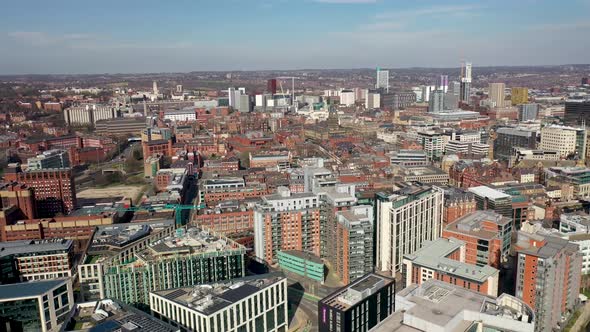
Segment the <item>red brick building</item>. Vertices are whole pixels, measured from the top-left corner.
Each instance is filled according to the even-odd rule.
[[[465,263],[481,266],[488,265],[498,269],[500,268],[501,263],[507,260],[511,248],[512,222],[510,219],[489,210],[487,211],[477,211],[469,214],[447,225],[443,230],[442,237],[449,239],[454,238],[465,242]]]
[[[36,211],[35,215],[39,217],[52,217],[59,213],[67,214],[75,209],[76,203],[76,195],[74,178],[70,169],[39,170],[23,172],[19,167],[8,168],[5,174],[5,179],[23,184],[33,189],[34,192]]]

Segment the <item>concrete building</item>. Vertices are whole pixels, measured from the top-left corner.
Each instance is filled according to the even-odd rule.
[[[382,70],[379,68],[377,68],[376,75],[376,83],[375,88],[378,89],[382,89],[386,92],[388,93],[390,88],[389,81],[389,71],[387,70]]]
[[[52,150],[45,151],[35,157],[27,159],[27,170],[36,170],[60,168],[66,168],[70,167],[70,162],[68,152],[65,150],[52,149]]]
[[[323,262],[319,257],[312,254],[296,250],[288,250],[284,251],[278,251],[277,255],[280,268],[284,271],[296,274],[318,282],[323,283],[325,279],[325,266]]]
[[[396,302],[397,310],[394,314],[371,331],[374,332],[389,332],[393,331],[408,332],[447,332],[470,331],[498,331],[535,332],[535,313],[526,303],[512,296],[504,294],[496,298],[483,295],[456,285],[449,284],[438,280],[430,279],[420,285],[414,284],[396,293]]]
[[[575,154],[583,159],[586,155],[586,131],[582,128],[578,128],[554,125],[542,127],[539,149],[550,151],[559,151],[560,157],[565,158],[571,155]]]
[[[318,302],[318,318],[319,332],[337,332],[370,331],[381,322],[385,320],[395,312],[395,280],[372,273],[370,273],[329,295]]]
[[[503,83],[489,83],[488,92],[489,97],[492,102],[493,106],[497,108],[501,108],[505,107],[505,84]]]
[[[390,160],[391,165],[412,166],[423,166],[428,164],[428,156],[424,150],[398,150],[392,152],[389,154]]]
[[[68,126],[75,125],[94,125],[97,121],[104,120],[112,119],[116,118],[120,116],[119,111],[112,106],[92,104],[92,105],[75,106],[64,109],[64,120]]]
[[[255,252],[256,257],[270,263],[277,263],[277,251],[292,250],[298,250],[312,253],[320,257],[320,201],[318,195],[311,193],[292,193],[287,187],[279,187],[276,194],[262,197],[262,201],[256,208],[254,214]]]
[[[442,185],[445,185],[449,183],[449,175],[438,167],[430,166],[397,166],[399,167],[394,167],[394,171],[397,176],[401,177],[404,182],[419,182],[427,184],[430,183],[434,183]]]
[[[476,211],[466,215],[449,224],[443,229],[442,236],[448,239],[459,239],[465,243],[465,262],[479,266],[488,265],[500,270],[501,263],[507,261],[511,247],[512,225],[512,220],[504,216],[488,210],[489,211]]]
[[[129,260],[113,266],[104,271],[104,285],[106,297],[116,299],[129,304],[149,304],[149,291],[182,287],[188,287],[199,284],[238,278],[245,276],[245,247],[227,238],[197,227],[177,229],[174,235],[163,238],[147,245],[144,249],[139,251]]]
[[[46,332],[59,331],[68,316],[74,305],[74,299],[72,283],[69,278],[64,278],[52,280],[34,281],[20,284],[20,288],[13,285],[0,285],[0,325],[0,330],[5,331],[33,331]]]
[[[279,274],[268,274],[248,277],[229,282],[154,291],[150,293],[150,310],[158,318],[182,330],[200,332],[226,331],[230,332],[256,332],[260,331],[279,332],[287,331],[289,323],[287,312],[287,279]]]
[[[433,90],[431,94],[429,102],[428,112],[433,113],[439,113],[443,111],[444,109],[444,92],[441,90]]]
[[[381,96],[379,93],[375,92],[369,92],[365,101],[365,108],[367,109],[371,109],[380,108],[381,106]]]
[[[75,272],[74,246],[72,240],[58,239],[51,239],[49,240],[30,240],[3,242],[0,243],[0,261],[3,267],[2,275],[0,275],[0,283],[6,283],[39,280],[54,279],[72,277]]]
[[[518,105],[527,104],[529,99],[528,92],[528,88],[524,87],[513,87],[511,90],[511,99],[512,105]]]
[[[445,147],[445,142],[443,133],[431,130],[426,131],[418,132],[418,139],[419,143],[423,146],[423,150],[425,151],[427,155],[430,160],[440,160],[444,153]]]
[[[404,288],[413,284],[421,284],[426,281],[432,279],[438,280],[474,291],[484,295],[493,296],[497,296],[499,279],[499,271],[492,267],[485,265],[480,266],[465,262],[465,256],[466,246],[465,242],[455,239],[446,239],[440,238],[434,241],[425,242],[421,248],[413,253],[404,255],[402,276],[405,284]]]
[[[249,113],[253,111],[253,106],[252,99],[249,95],[245,94],[241,94],[240,96],[239,94],[239,104],[237,108],[240,113]]]
[[[342,90],[340,93],[340,104],[346,106],[353,106],[356,102],[356,95],[354,91],[350,90]]]
[[[577,245],[555,236],[547,235],[541,230],[541,224],[526,224],[518,232],[516,248],[518,255],[516,286],[516,296],[532,308],[536,315],[536,331],[545,331],[562,328],[562,322],[567,313],[574,309],[578,299],[581,278],[582,256]]]
[[[410,254],[421,248],[424,242],[435,240],[440,237],[442,230],[443,196],[443,191],[436,187],[413,184],[397,184],[392,193],[378,193],[376,197],[377,202],[376,206],[377,220],[376,224],[377,252],[376,268],[393,276],[401,270],[403,255]]]
[[[170,110],[166,110],[163,112],[164,118],[164,120],[169,120],[175,122],[191,122],[196,121],[196,113],[194,108],[186,108],[188,109]]]

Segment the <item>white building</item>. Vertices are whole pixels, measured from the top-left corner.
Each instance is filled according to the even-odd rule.
[[[187,109],[175,110],[168,110],[164,111],[164,120],[170,120],[176,122],[187,122],[196,121],[196,113],[194,109],[192,108],[185,108]]]
[[[551,125],[541,129],[541,141],[539,147],[541,150],[558,151],[561,157],[564,158],[570,154],[577,153],[581,158],[585,158],[586,144],[586,137],[585,130],[581,128],[566,127],[566,126]]]
[[[561,214],[560,216],[559,235],[578,245],[579,249],[583,256],[582,265],[582,274],[590,274],[590,215],[580,214]]]
[[[356,102],[356,95],[354,91],[350,90],[342,90],[340,94],[340,104],[346,106],[351,106],[355,104]]]
[[[421,248],[423,243],[438,239],[442,233],[443,192],[440,188],[423,185],[400,184],[393,193],[377,193],[377,257],[376,268],[393,276],[401,271],[403,255],[412,253]]]
[[[287,279],[279,273],[253,276],[222,283],[201,285],[193,287],[162,290],[150,293],[150,309],[156,317],[167,321],[183,330],[202,332],[226,331],[231,332],[249,332],[266,331],[273,332],[286,331],[288,327],[287,302]]]
[[[102,120],[106,120],[115,118],[119,116],[119,112],[113,107],[106,105],[89,104],[87,105],[70,107],[64,110],[64,119],[67,125],[85,125],[94,124],[98,121]]]
[[[377,68],[376,89],[383,89],[387,92],[389,92],[389,86],[390,88],[389,81],[389,71],[387,70],[382,70],[379,68]]]
[[[369,109],[380,108],[381,101],[380,94],[378,93],[369,92],[365,100],[365,108]]]

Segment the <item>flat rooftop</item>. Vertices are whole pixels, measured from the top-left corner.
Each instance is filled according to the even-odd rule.
[[[446,257],[458,249],[465,243],[455,239],[447,239],[441,238],[434,241],[429,241],[423,244],[422,248],[411,254],[404,255],[404,259],[410,259],[414,264],[437,271],[445,272],[449,274],[454,275],[466,280],[472,280],[481,283],[485,282],[488,278],[499,273],[497,269],[486,265],[480,266],[465,263],[451,259]]]
[[[67,281],[67,278],[60,279],[42,280],[25,282],[19,283],[16,288],[14,284],[0,285],[0,301],[15,298],[26,298],[38,296],[47,292],[52,289],[57,287]]]
[[[478,196],[483,197],[484,197],[495,200],[500,199],[506,199],[510,198],[510,195],[504,193],[498,190],[493,189],[487,186],[480,186],[476,187],[472,187],[468,189],[468,191]]]
[[[0,257],[12,255],[22,255],[53,252],[60,253],[69,251],[73,245],[73,240],[69,239],[45,239],[43,240],[28,240],[4,242],[0,242]]]
[[[532,310],[516,298],[506,295],[502,295],[497,298],[491,298],[458,286],[431,279],[420,285],[413,284],[400,291],[396,295],[396,306],[397,312],[378,325],[373,331],[378,332],[387,332],[394,331],[399,332],[422,331],[409,325],[417,320],[447,331],[466,331],[474,322],[460,319],[464,311],[485,314],[491,316],[489,320],[499,319],[517,321],[526,324],[530,324],[534,316]],[[411,317],[406,324],[406,316]],[[487,326],[486,321],[483,326]]]
[[[199,285],[192,287],[179,288],[152,292],[154,294],[175,302],[205,315],[211,315],[262,290],[285,279],[284,275],[280,273],[270,273],[272,274],[259,275],[237,279],[227,282],[212,284]]]
[[[468,214],[449,224],[445,229],[448,231],[470,235],[479,238],[489,240],[498,237],[498,232],[487,230],[482,228],[482,223],[487,221],[492,222],[498,225],[505,225],[513,221],[509,218],[505,217],[490,210],[483,211],[479,210],[472,213]]]
[[[151,244],[145,249],[138,253],[137,256],[147,262],[157,259],[173,255],[191,255],[223,252],[221,251],[240,250],[245,251],[244,247],[236,242],[228,238],[198,227],[192,227],[190,228],[181,228],[177,229],[174,235],[157,241]]]
[[[379,275],[373,273],[369,273],[353,282],[322,299],[321,302],[340,310],[346,311],[367,296],[372,294],[378,290],[394,282],[394,279],[389,278]]]

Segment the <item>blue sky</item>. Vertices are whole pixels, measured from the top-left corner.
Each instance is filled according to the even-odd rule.
[[[408,67],[455,67],[464,59],[472,61],[475,65],[520,65],[590,63],[590,22],[587,18],[590,0],[499,0],[495,1],[363,0],[133,0],[69,1],[19,0],[3,2],[0,18],[0,74],[39,73],[116,73],[215,70],[255,70],[266,69]]]

